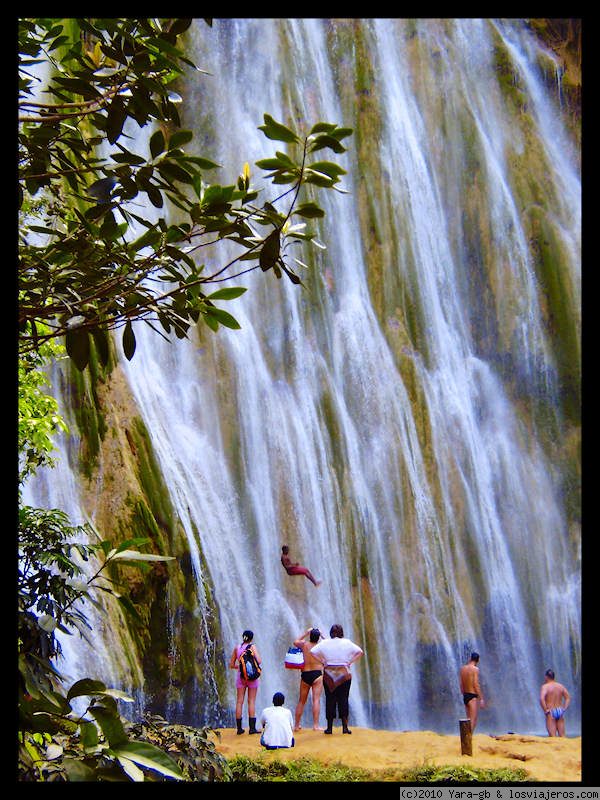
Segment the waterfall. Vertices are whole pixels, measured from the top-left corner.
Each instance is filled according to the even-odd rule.
[[[543,48],[523,22],[468,19],[419,20],[215,19],[212,31],[196,19],[188,37],[191,58],[212,75],[190,78],[183,90],[182,125],[195,129],[199,151],[231,169],[214,181],[233,184],[243,165],[272,155],[271,145],[257,129],[265,112],[282,121],[309,125],[320,119],[355,128],[346,153],[338,157],[349,193],[319,197],[327,214],[317,233],[326,250],[311,247],[298,256],[311,267],[302,276],[306,290],[255,271],[230,282],[249,289],[231,308],[242,330],[192,331],[189,340],[168,342],[139,324],[135,357],[118,361],[143,422],[178,522],[184,531],[198,588],[199,627],[212,602],[218,611],[220,640],[213,642],[227,683],[223,706],[235,704],[229,656],[245,628],[253,629],[264,667],[257,703],[261,709],[278,689],[295,706],[298,676],[282,668],[286,649],[309,624],[327,631],[336,622],[366,653],[355,667],[350,699],[353,724],[398,729],[454,730],[463,710],[457,674],[472,649],[479,651],[482,682],[490,706],[480,714],[480,730],[544,732],[537,698],[545,669],[551,667],[573,694],[569,734],[579,727],[580,637],[580,561],[576,501],[568,497],[579,411],[571,397],[579,362],[580,179],[577,152],[561,112],[563,101],[544,80],[538,61]],[[75,522],[94,515],[70,468],[65,443],[59,468],[29,485],[30,501],[73,509]],[[279,562],[282,543],[323,582],[320,587],[285,573]],[[531,244],[535,233],[553,244],[553,264]],[[105,631],[94,650],[116,656]],[[511,68],[505,85],[499,79],[500,56]],[[137,668],[130,668],[128,683],[140,686]],[[188,710],[196,725],[208,721]],[[196,637],[195,627],[178,634]]]

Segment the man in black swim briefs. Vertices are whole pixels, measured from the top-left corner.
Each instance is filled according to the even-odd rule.
[[[471,732],[474,733],[477,722],[479,708],[484,706],[484,700],[479,683],[479,667],[478,669],[479,655],[477,652],[472,652],[469,662],[461,667],[459,675],[460,687],[468,718],[471,724]]]
[[[307,671],[301,671],[301,680],[309,686],[311,686],[318,678],[322,677],[322,670],[311,670]]]
[[[311,655],[311,649],[322,639],[318,628],[310,627],[299,637],[294,642],[294,646],[302,650],[304,657],[304,669],[301,673],[299,697],[295,712],[295,718],[294,731],[301,730],[300,722],[309,693],[312,693],[313,730],[323,730],[319,726],[320,700],[323,689],[323,674],[321,662],[315,657]]]

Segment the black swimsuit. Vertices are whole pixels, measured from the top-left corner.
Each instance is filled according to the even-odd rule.
[[[322,675],[322,670],[311,670],[307,671],[301,671],[301,680],[310,686]]]
[[[466,706],[472,699],[473,699],[478,697],[479,696],[475,693],[464,693],[463,696],[463,701]]]

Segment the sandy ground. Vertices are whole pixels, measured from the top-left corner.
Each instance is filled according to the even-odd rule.
[[[472,742],[473,756],[461,756],[458,730],[456,736],[438,734],[430,731],[398,732],[352,727],[352,735],[343,735],[340,728],[334,726],[333,734],[328,736],[319,731],[304,729],[297,732],[295,748],[287,750],[267,751],[259,745],[260,736],[238,735],[234,729],[220,729],[221,738],[215,737],[216,749],[228,759],[236,755],[259,756],[267,760],[279,759],[286,760],[308,757],[317,759],[322,763],[341,763],[348,766],[378,769],[411,767],[425,763],[440,765],[466,765],[485,768],[524,768],[530,775],[530,780],[554,783],[581,781],[581,737],[555,738],[516,734],[497,736],[475,733]]]

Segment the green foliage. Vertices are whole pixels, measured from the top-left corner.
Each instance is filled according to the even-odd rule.
[[[149,562],[175,560],[171,557],[132,550],[150,542],[146,537],[123,541],[116,549],[108,539],[89,544],[72,541],[75,536],[98,537],[91,525],[71,526],[65,513],[57,509],[45,510],[22,505],[19,509],[18,552],[19,559],[17,584],[18,598],[18,632],[24,653],[51,657],[61,651],[54,639],[54,630],[58,628],[69,634],[67,627],[74,627],[84,636],[89,627],[85,615],[74,606],[75,602],[89,596],[89,588],[100,585],[103,590],[118,596],[104,577],[100,583],[101,573],[112,563],[143,568]],[[92,577],[87,577],[80,563],[89,561],[95,556],[99,563]],[[39,632],[32,631],[32,619],[37,625]]]
[[[86,544],[74,542],[72,537],[84,535],[91,539],[95,533],[90,525],[72,527],[67,516],[60,510],[44,510],[21,506],[19,512],[18,610],[17,617],[18,643],[19,776],[22,780],[144,780],[146,771],[173,779],[183,779],[181,769],[164,751],[150,742],[140,742],[130,739],[118,711],[117,700],[132,702],[121,690],[106,687],[101,681],[86,678],[74,683],[65,695],[62,677],[52,661],[61,651],[55,635],[56,629],[70,635],[73,628],[85,637],[90,627],[84,613],[75,603],[84,599],[94,602],[90,594],[91,588],[99,588],[117,597],[125,610],[135,613],[135,609],[102,574],[111,563],[143,567],[150,562],[173,560],[173,557],[141,552],[137,549],[151,540],[144,538],[129,539],[115,547],[107,540]],[[71,701],[84,696],[92,698],[81,716],[74,713]],[[80,564],[97,559],[96,571],[88,578]],[[64,736],[71,736],[65,750]],[[72,736],[79,737],[79,745],[75,744]]]
[[[182,780],[184,776],[176,761],[161,748],[151,743],[129,738],[125,725],[118,712],[114,694],[125,700],[131,700],[122,693],[107,689],[101,682],[86,679],[73,686],[69,696],[77,697],[89,695],[91,700],[84,714],[77,717],[72,726],[74,730],[66,732],[21,732],[19,736],[19,775],[21,780],[40,781],[108,781]],[[72,714],[72,708],[67,701],[62,715]],[[90,714],[95,723],[85,717]]]
[[[180,724],[170,724],[158,715],[147,715],[143,721],[128,726],[128,733],[138,741],[144,741],[154,745],[167,752],[177,762],[184,780],[197,781],[231,780],[231,773],[227,760],[217,752],[214,741],[211,737],[209,728],[199,729]],[[214,731],[215,735],[220,736],[219,731]]]
[[[186,68],[197,69],[178,42],[193,20],[169,19],[21,19],[19,25],[19,189],[21,204],[19,259],[19,314],[20,352],[30,352],[52,337],[65,336],[66,352],[81,371],[88,365],[92,338],[102,363],[108,361],[108,331],[121,329],[125,358],[132,359],[137,345],[132,322],[141,319],[161,335],[172,332],[185,339],[191,326],[203,321],[214,332],[220,327],[240,328],[233,315],[216,306],[214,301],[233,300],[246,290],[240,286],[230,295],[205,292],[206,287],[258,268],[302,283],[289,261],[306,266],[287,252],[288,245],[315,238],[302,224],[290,225],[292,213],[309,220],[325,214],[312,198],[299,204],[299,190],[304,185],[336,190],[344,169],[332,161],[308,161],[309,154],[329,148],[338,154],[346,150],[341,141],[352,133],[351,129],[320,121],[305,135],[265,114],[260,128],[268,139],[285,143],[290,151],[256,162],[273,184],[291,184],[291,188],[268,202],[254,203],[262,189],[250,185],[250,167],[245,163],[235,186],[205,181],[205,174],[219,168],[213,160],[187,152],[194,134],[181,128],[177,107],[182,98],[171,88]],[[242,248],[237,256],[209,272],[199,258],[202,248],[228,240]],[[181,211],[183,221],[171,224],[166,213],[155,220],[140,215],[140,196],[160,211],[170,204]],[[42,62],[52,67],[42,102],[31,68]],[[148,138],[148,152],[143,152],[129,131],[149,125],[155,128]],[[279,212],[275,206],[287,197],[287,208]],[[254,263],[239,270],[241,261]],[[261,236],[255,226],[266,228]]]
[[[339,764],[325,765],[314,759],[306,757],[283,762],[277,759],[266,761],[263,757],[253,758],[245,756],[236,756],[228,761],[231,774],[230,780],[246,782],[269,782],[274,781],[297,782],[370,782],[374,781],[420,783],[461,783],[526,782],[532,778],[523,768],[514,769],[502,768],[497,769],[447,765],[438,766],[429,764],[421,765],[406,769],[370,770],[366,768],[355,768]]]
[[[19,510],[17,592],[18,676],[18,777],[23,781],[184,780],[213,780],[228,773],[221,758],[215,751],[206,730],[196,731],[179,726],[172,728],[155,721],[143,731],[132,727],[121,718],[116,701],[133,702],[123,692],[91,678],[80,679],[66,691],[54,660],[61,653],[56,631],[71,635],[77,630],[85,639],[91,627],[81,606],[84,601],[97,604],[91,590],[101,590],[113,595],[127,613],[137,617],[135,606],[104,573],[109,565],[145,568],[156,562],[172,561],[173,557],[141,552],[139,548],[149,543],[151,539],[139,537],[123,541],[116,547],[108,540],[102,540],[91,525],[71,526],[67,514],[57,509],[37,509],[21,504]],[[84,713],[75,713],[71,703],[82,696],[90,698]],[[89,577],[83,567],[95,561]],[[40,381],[31,377],[31,385],[36,388]],[[50,446],[44,439],[41,454]],[[86,538],[86,543],[78,542],[76,538]]]
[[[56,343],[49,342],[40,345],[39,350],[35,350],[23,355],[18,364],[18,433],[19,477],[21,481],[35,473],[39,466],[52,466],[53,460],[50,454],[54,448],[52,437],[60,430],[67,431],[66,424],[58,412],[58,404],[54,398],[46,394],[41,389],[49,383],[47,375],[43,371],[43,366],[48,360],[58,358],[64,353],[64,348]]]
[[[229,760],[229,767],[231,771],[231,780],[249,782],[277,781],[302,782],[328,782],[332,781],[349,782],[368,781],[370,773],[364,769],[348,767],[341,764],[325,765],[316,760],[307,757],[285,762],[277,759],[270,761],[244,756],[237,756]]]
[[[482,768],[459,765],[439,765],[425,764],[403,771],[402,776],[399,780],[408,782],[423,783],[437,782],[446,783],[476,782],[487,783],[504,782],[508,783],[517,782],[526,782],[531,780],[531,775],[525,770],[521,768]]]
[[[230,779],[230,771],[226,760],[216,750],[208,728],[197,729],[182,725],[171,725],[159,716],[149,716],[139,723],[122,721],[114,711],[104,714],[101,731],[91,722],[80,721],[75,731],[50,734],[32,734],[23,749],[28,760],[29,772],[21,771],[21,779],[68,782],[95,781],[107,781],[162,782],[175,780],[201,782]],[[96,702],[89,710],[99,716],[101,706]],[[101,693],[96,693],[96,701],[100,700]]]

